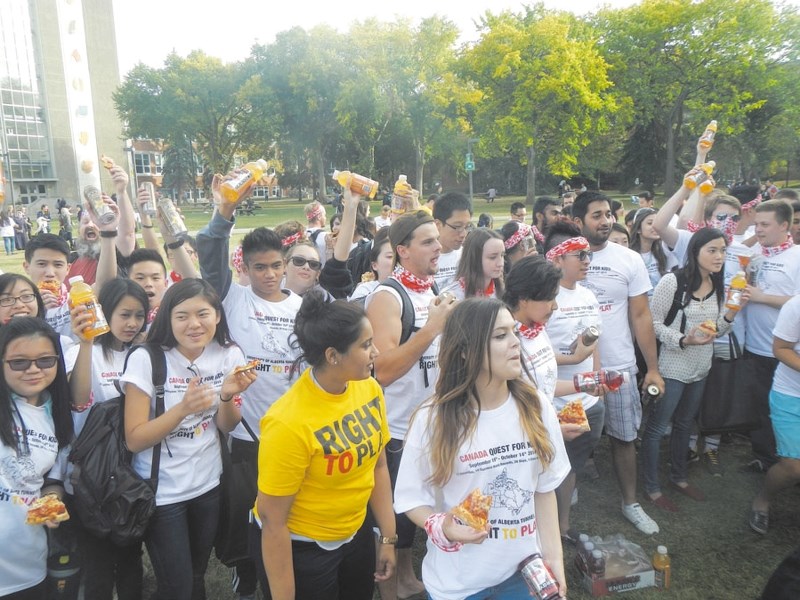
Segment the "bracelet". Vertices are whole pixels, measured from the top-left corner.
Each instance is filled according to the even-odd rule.
[[[727,316],[723,315],[723,320],[727,323],[731,324],[735,321],[727,319]]]
[[[443,532],[443,524],[446,517],[446,513],[432,513],[426,520],[424,524],[424,528],[429,538],[434,545],[445,552],[454,552],[458,551],[462,548],[463,543],[450,541]]]
[[[219,396],[220,402],[225,403],[227,403],[231,401],[236,396],[232,396],[226,400],[220,392]]]
[[[142,228],[153,229],[154,227],[154,225],[147,225],[141,224]]]
[[[100,237],[103,238],[113,238],[118,236],[118,231],[116,230],[112,230],[114,231],[100,231]]]
[[[185,240],[182,238],[174,242],[168,243],[167,246],[168,249],[174,250],[184,245]]]
[[[684,342],[684,341],[686,338],[686,336],[682,336],[679,341],[679,345],[680,349],[685,349]]]

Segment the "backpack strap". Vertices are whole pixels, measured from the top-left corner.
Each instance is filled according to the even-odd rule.
[[[156,403],[155,404],[155,417],[158,417],[165,413],[164,386],[166,381],[167,369],[166,355],[161,347],[156,344],[146,343],[131,349],[126,357],[123,371],[127,369],[128,360],[135,349],[140,347],[146,350],[150,356],[152,371],[152,381],[154,386]],[[150,481],[154,491],[157,492],[161,452],[161,442],[153,446],[153,453],[151,465],[151,472]]]
[[[415,325],[415,313],[413,305],[407,291],[403,285],[394,278],[388,277],[381,285],[389,287],[396,291],[399,295],[401,300],[401,327],[400,346],[410,338],[411,334],[419,330]]]
[[[674,322],[678,312],[684,310],[691,300],[691,294],[689,290],[689,286],[688,279],[682,269],[674,272],[677,284],[675,294],[673,298],[672,304],[664,320],[664,325],[668,327]],[[684,311],[681,320],[680,332],[685,334],[686,322],[686,316]]]

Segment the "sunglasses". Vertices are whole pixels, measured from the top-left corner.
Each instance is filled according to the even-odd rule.
[[[741,218],[740,215],[732,215],[725,213],[720,213],[715,215],[716,220],[721,222],[725,222],[729,218],[734,222],[739,222]]]
[[[290,261],[294,266],[298,267],[302,267],[307,264],[309,268],[315,271],[319,271],[322,265],[320,261],[312,259],[307,259],[303,257],[298,256],[292,256]]]
[[[54,367],[58,361],[58,356],[47,356],[34,359],[15,359],[7,360],[6,362],[12,371],[25,371],[29,369],[32,364],[35,364],[38,369],[48,369]]]
[[[583,250],[576,253],[567,254],[567,256],[571,256],[576,257],[582,262],[588,259],[591,262],[594,252],[590,251]]]

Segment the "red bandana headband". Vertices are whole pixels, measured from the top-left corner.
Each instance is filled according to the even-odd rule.
[[[322,218],[325,213],[324,208],[320,205],[315,209],[310,212],[306,215],[309,222],[315,221]]]
[[[742,212],[747,213],[758,205],[762,202],[762,195],[759,193],[753,200],[742,205]]]
[[[242,247],[240,244],[234,251],[231,260],[233,266],[237,273],[241,274],[243,266],[243,252]]]
[[[293,234],[282,239],[281,243],[283,248],[286,248],[291,246],[298,242],[304,238],[304,231],[298,231],[297,233]]]
[[[587,239],[579,236],[568,239],[554,247],[546,253],[546,260],[553,261],[556,257],[561,256],[575,250],[588,250],[590,247],[589,243]]]
[[[516,232],[511,237],[504,241],[504,246],[505,250],[509,250],[519,244],[524,238],[529,237],[532,233],[538,241],[537,233],[541,236],[536,227],[532,227],[524,223],[520,223]]]

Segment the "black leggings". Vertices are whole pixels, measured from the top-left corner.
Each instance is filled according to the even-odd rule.
[[[292,540],[292,554],[295,583],[295,600],[372,600],[374,592],[375,550],[374,533],[365,522],[351,541],[334,550],[324,550],[317,543]],[[261,550],[262,529],[254,522],[250,524],[249,545],[250,553],[255,563],[259,581],[263,590],[265,600],[271,600],[271,596]]]

